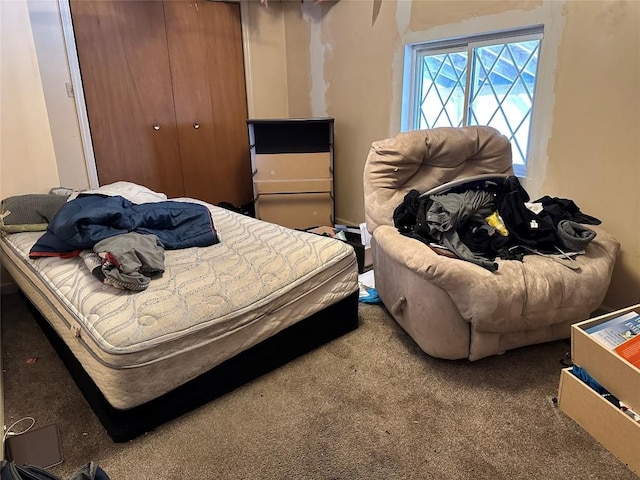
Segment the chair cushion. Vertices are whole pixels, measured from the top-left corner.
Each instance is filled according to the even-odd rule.
[[[373,233],[377,246],[399,263],[448,293],[463,319],[476,331],[503,333],[521,332],[571,320],[578,321],[586,318],[599,307],[606,293],[620,243],[609,234],[595,226],[596,238],[585,248],[585,254],[576,258],[581,270],[573,270],[550,259],[535,255],[526,255],[523,261],[497,259],[499,267],[496,273],[466,261],[439,255],[421,242],[404,236],[391,226],[381,226]]]
[[[378,225],[393,225],[392,217],[394,208],[401,203],[406,193],[412,189],[424,192],[442,184],[462,178],[485,174],[512,174],[512,164],[511,147],[508,139],[492,127],[482,126],[472,126],[460,128],[438,128],[430,130],[417,130],[398,134],[396,137],[374,142],[368,156],[364,171],[365,216],[368,230],[373,232]]]

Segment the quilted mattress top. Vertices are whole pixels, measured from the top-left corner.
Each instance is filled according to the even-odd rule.
[[[165,273],[160,277],[152,280],[148,289],[142,292],[122,290],[103,284],[94,277],[79,257],[68,259],[53,257],[30,260],[27,252],[43,232],[29,232],[6,235],[4,240],[20,257],[23,265],[45,280],[49,288],[76,320],[85,338],[89,337],[97,348],[112,355],[139,352],[205,329],[208,335],[222,335],[284,306],[292,300],[292,292],[296,298],[317,284],[329,282],[342,271],[355,269],[355,256],[352,247],[340,241],[267,223],[213,206],[208,205],[221,239],[219,244],[204,248],[198,247],[165,252]],[[355,282],[351,287],[358,289]]]

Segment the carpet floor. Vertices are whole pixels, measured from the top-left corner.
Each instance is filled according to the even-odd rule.
[[[58,424],[65,461],[50,470],[65,479],[89,459],[99,463],[113,480],[126,479],[432,479],[436,480],[499,479],[635,479],[639,478],[555,406],[562,360],[570,345],[563,341],[522,348],[475,362],[438,360],[424,354],[381,306],[361,304],[359,328],[212,402],[127,443],[113,444],[33,319],[19,294],[4,294],[1,300],[2,359],[6,426],[27,415],[36,418],[36,426]]]

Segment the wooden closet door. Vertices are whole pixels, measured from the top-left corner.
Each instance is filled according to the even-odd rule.
[[[238,3],[183,0],[169,0],[164,2],[168,45],[173,84],[175,107],[185,189],[186,195],[214,203],[226,201],[239,206],[252,200],[252,189],[247,127],[247,107],[241,30],[240,7]]]
[[[165,193],[170,197],[184,195],[183,184],[165,28],[163,5],[162,1],[132,0],[103,0],[97,1],[71,0],[70,4],[78,54],[100,185],[120,180],[131,181]]]

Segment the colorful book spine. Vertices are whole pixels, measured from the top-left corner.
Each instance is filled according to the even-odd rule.
[[[637,335],[632,338],[619,345],[614,349],[616,353],[633,365],[638,368],[640,368],[640,335]]]

